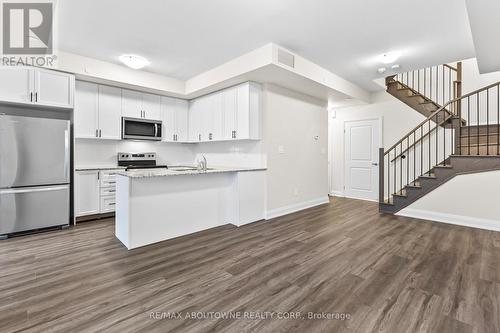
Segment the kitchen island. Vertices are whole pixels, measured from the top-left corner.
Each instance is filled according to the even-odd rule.
[[[194,169],[154,169],[127,171],[117,171],[116,183],[116,214],[115,235],[129,250],[173,238],[227,224],[232,224],[238,226],[264,219],[265,215],[265,168],[235,168],[219,167],[201,171]]]

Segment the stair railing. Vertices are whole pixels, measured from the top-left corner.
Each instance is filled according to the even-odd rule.
[[[417,182],[420,177],[433,177],[432,171],[437,166],[448,166],[450,155],[500,155],[500,81],[447,102],[385,152],[382,147],[379,152],[379,203],[393,203],[395,195],[404,195],[405,186],[418,186]],[[485,138],[486,143],[481,143],[481,138]],[[486,149],[480,149],[485,145]]]
[[[437,104],[438,106],[442,106],[449,101],[459,97],[461,97],[462,85],[462,62],[457,62],[456,67],[446,64],[426,68],[402,73],[395,75],[393,79],[403,84],[415,92],[418,93]]]

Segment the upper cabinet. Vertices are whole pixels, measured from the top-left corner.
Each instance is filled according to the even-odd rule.
[[[188,101],[179,99],[167,97],[161,97],[161,117],[163,128],[163,141],[172,142],[188,142]]]
[[[249,82],[192,100],[190,104],[189,117],[189,140],[195,142],[201,142],[227,140],[257,140],[261,138],[261,88],[259,84]]]
[[[77,81],[76,86],[76,90],[74,114],[74,132],[76,138],[95,138],[119,140],[121,137],[121,89],[119,88],[95,84],[87,82]]]
[[[58,108],[73,108],[75,80],[73,75],[56,71],[30,67],[12,67],[4,66],[0,68],[0,102],[17,103],[36,105]]]
[[[122,113],[124,117],[139,118],[155,120],[161,120],[161,97],[157,95],[150,94],[134,91],[123,89],[122,92]]]

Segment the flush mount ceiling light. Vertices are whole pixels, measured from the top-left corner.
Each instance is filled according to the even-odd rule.
[[[150,63],[146,58],[136,55],[132,55],[128,54],[130,55],[120,55],[119,60],[127,66],[133,69],[140,69],[150,64]]]
[[[400,68],[400,65],[399,64],[395,64],[391,66],[391,69],[396,70]]]
[[[395,51],[391,52],[388,52],[383,54],[379,56],[379,61],[384,64],[389,64],[393,63],[399,59],[400,55],[400,53]]]
[[[385,67],[381,67],[377,69],[378,73],[382,74],[383,73],[387,70],[386,69]]]

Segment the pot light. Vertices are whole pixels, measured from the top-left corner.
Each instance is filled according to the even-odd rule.
[[[400,65],[399,64],[395,64],[391,66],[391,69],[396,70],[400,68]]]
[[[387,70],[386,69],[385,67],[381,67],[377,69],[378,73],[382,74],[383,73]]]
[[[133,69],[140,69],[150,64],[150,63],[146,58],[136,55],[120,55],[119,60],[127,66]]]
[[[379,60],[381,63],[388,64],[393,63],[399,59],[401,53],[393,51],[395,52],[391,52],[385,53],[380,56],[379,55]]]

